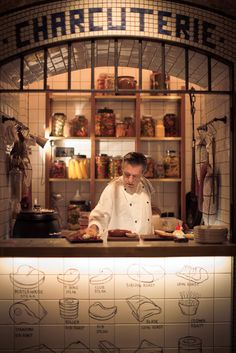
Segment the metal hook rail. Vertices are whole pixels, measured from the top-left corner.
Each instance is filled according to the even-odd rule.
[[[212,126],[213,128],[213,123],[216,122],[223,122],[225,125],[227,121],[227,116],[223,116],[225,117],[215,118],[206,123],[201,125],[198,127],[197,128],[198,132],[200,130],[206,131],[208,130],[208,126]]]

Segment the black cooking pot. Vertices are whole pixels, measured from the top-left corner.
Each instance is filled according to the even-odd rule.
[[[13,230],[13,237],[18,238],[44,238],[55,237],[59,233],[61,229],[59,224],[58,213],[53,210],[45,209],[41,209],[39,210],[21,211],[17,216],[15,224]]]

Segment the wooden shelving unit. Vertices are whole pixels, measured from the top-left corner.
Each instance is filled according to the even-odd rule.
[[[103,142],[116,143],[133,141],[135,150],[142,152],[142,144],[176,143],[179,147],[180,157],[180,162],[181,178],[161,178],[149,179],[154,183],[177,183],[178,187],[178,197],[180,209],[180,216],[184,221],[186,212],[185,207],[185,119],[185,103],[184,96],[170,95],[158,95],[154,96],[137,93],[136,95],[100,95],[95,93],[85,94],[68,93],[66,94],[48,93],[46,97],[46,130],[51,131],[51,116],[54,111],[53,106],[54,102],[80,102],[85,101],[89,102],[91,108],[90,137],[57,137],[49,136],[49,139],[56,145],[58,141],[61,143],[68,140],[89,140],[91,153],[90,162],[90,179],[74,179],[62,178],[64,179],[49,178],[49,172],[52,155],[52,150],[48,149],[46,157],[46,206],[50,208],[50,192],[52,183],[89,183],[90,197],[92,207],[95,207],[96,193],[96,187],[102,183],[108,183],[111,179],[95,179],[95,164],[96,144]],[[105,104],[105,102],[121,102],[123,105],[126,102],[134,102],[135,131],[135,137],[95,137],[95,117],[97,109],[97,105],[100,101]],[[182,118],[179,122],[179,137],[166,137],[162,138],[152,137],[141,137],[140,134],[142,105],[148,103],[157,105],[159,101],[162,105],[175,102],[178,107],[178,115]]]

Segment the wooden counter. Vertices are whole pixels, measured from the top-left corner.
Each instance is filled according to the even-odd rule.
[[[18,239],[0,240],[0,257],[173,257],[196,256],[236,256],[236,244],[229,243],[227,242],[223,244],[199,244],[192,240],[187,243],[176,243],[173,241],[144,241],[136,242],[132,241],[122,242],[94,243],[87,243],[83,244],[79,243],[73,244],[69,243],[66,239]]]

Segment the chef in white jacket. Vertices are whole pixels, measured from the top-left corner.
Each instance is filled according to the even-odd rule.
[[[108,230],[121,229],[125,229],[138,234],[150,234],[152,231],[152,218],[151,195],[155,192],[150,182],[143,176],[147,166],[147,159],[142,153],[130,152],[124,156],[122,165],[123,171],[123,175],[115,179],[108,184],[102,193],[98,203],[91,213],[89,219],[89,226],[85,232],[93,236],[97,235],[106,236]]]

